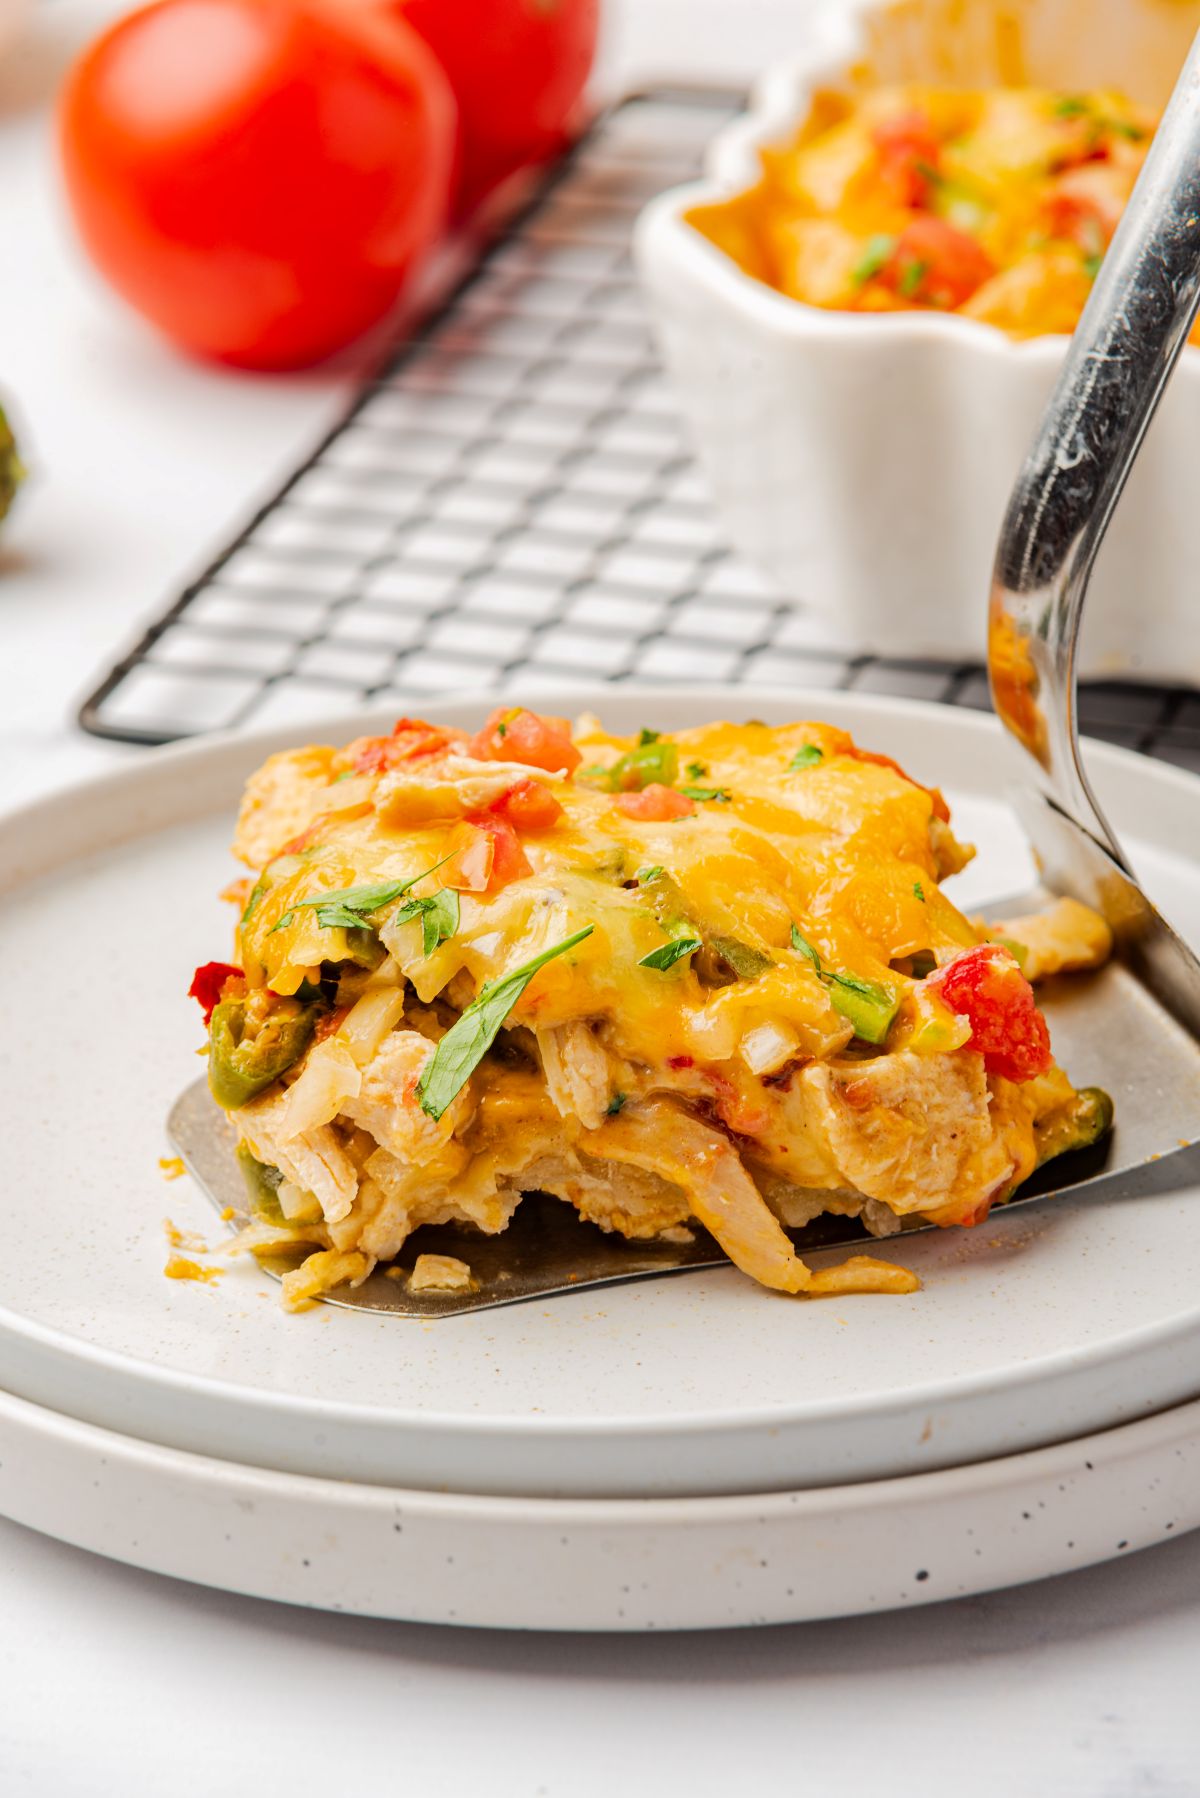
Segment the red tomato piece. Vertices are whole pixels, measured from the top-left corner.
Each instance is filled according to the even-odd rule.
[[[459,104],[461,125],[458,213],[466,213],[491,188],[519,167],[554,153],[566,142],[595,53],[600,0],[395,0],[408,23],[431,45],[448,76]]]
[[[962,305],[997,270],[991,258],[974,238],[940,218],[930,215],[913,218],[900,234],[893,253],[878,275],[880,280],[899,295],[919,305],[928,305],[952,310]]]
[[[221,999],[223,987],[227,981],[233,978],[244,980],[243,970],[239,967],[219,962],[212,962],[196,967],[187,995],[196,998],[200,1004],[206,1025],[210,1021],[212,1012]]]
[[[462,734],[431,725],[423,720],[399,719],[389,737],[359,738],[343,752],[356,772],[381,772],[403,763],[421,759],[440,752]]]
[[[489,810],[495,816],[505,819],[518,829],[541,830],[549,828],[563,815],[562,807],[552,793],[541,783],[531,779],[525,779],[518,782],[493,803]]]
[[[493,711],[482,729],[468,744],[466,752],[476,758],[516,762],[554,772],[573,773],[583,757],[571,741],[569,721],[563,718],[543,716],[521,707],[501,706]]]
[[[618,794],[615,803],[628,816],[640,821],[669,821],[695,812],[695,802],[683,794],[660,783],[652,782],[640,791]]]
[[[1034,993],[1012,954],[998,945],[985,944],[969,949],[929,977],[929,984],[950,1008],[970,1021],[972,1033],[969,1045],[982,1053],[988,1071],[1014,1082],[1023,1082],[1045,1072],[1052,1063],[1048,1026],[1036,1003]]]
[[[922,207],[928,204],[938,168],[941,146],[932,122],[921,112],[914,110],[882,122],[873,129],[872,138],[879,156],[879,179],[897,203],[906,207]]]
[[[532,870],[513,827],[507,820],[487,813],[473,815],[453,828],[448,841],[449,859],[439,871],[445,884],[458,889],[479,892],[498,890],[513,881],[531,874]]]
[[[414,265],[430,250],[446,220],[455,153],[456,107],[450,86],[429,47],[401,17],[381,7],[330,4],[327,0],[158,0],[113,23],[84,53],[67,76],[60,112],[61,148],[68,200],[82,240],[95,265],[124,299],[173,341],[194,354],[247,368],[278,369],[310,365],[349,343],[388,314]]]

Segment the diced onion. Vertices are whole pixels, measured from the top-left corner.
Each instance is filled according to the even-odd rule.
[[[766,1023],[750,1030],[742,1037],[739,1050],[741,1058],[751,1073],[758,1076],[775,1072],[796,1055],[800,1047],[800,1038],[789,1027]]]

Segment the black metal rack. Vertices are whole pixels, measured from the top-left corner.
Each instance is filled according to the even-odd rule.
[[[518,678],[526,693],[570,679],[725,680],[876,691],[986,709],[986,678],[975,665],[884,660],[838,640],[801,602],[774,592],[725,545],[655,352],[628,248],[633,218],[653,193],[695,174],[710,136],[740,103],[734,94],[664,89],[632,97],[601,117],[510,229],[427,323],[401,342],[334,431],[195,583],[182,592],[81,706],[81,725],[100,736],[147,744],[244,723],[281,723],[393,698],[402,709],[447,689],[488,691]],[[1200,769],[1200,693],[1106,681],[1084,687],[1080,715],[1090,733]]]

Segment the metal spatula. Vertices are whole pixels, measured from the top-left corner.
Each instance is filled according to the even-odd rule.
[[[1086,308],[1033,448],[1017,482],[1001,532],[990,608],[989,663],[996,711],[1029,756],[1028,780],[1014,799],[1041,867],[1045,890],[987,909],[992,916],[1035,909],[1056,894],[1072,895],[1102,912],[1114,930],[1118,953],[1102,973],[1050,982],[1040,993],[1060,1063],[1113,1095],[1117,1124],[1107,1145],[1056,1160],[1005,1209],[1067,1192],[1139,1190],[1188,1177],[1183,1167],[1163,1171],[1163,1160],[1200,1140],[1200,963],[1142,892],[1092,792],[1082,764],[1077,731],[1076,646],[1089,575],[1103,534],[1200,301],[1200,39],[1188,60]],[[525,1199],[508,1230],[494,1239],[425,1228],[401,1259],[401,1272],[422,1251],[446,1252],[467,1258],[479,1285],[473,1293],[416,1293],[384,1272],[326,1302],[420,1317],[446,1315],[721,1263],[725,1255],[697,1225],[691,1244],[636,1243],[603,1233],[556,1200]],[[248,1207],[230,1125],[199,1081],[180,1097],[167,1123],[172,1142],[216,1206],[245,1219]],[[799,1251],[861,1243],[867,1233],[853,1220],[823,1218],[793,1236]]]

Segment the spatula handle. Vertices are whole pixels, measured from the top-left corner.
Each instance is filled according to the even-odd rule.
[[[1200,302],[1200,37],[1196,38],[1068,350],[1060,375],[1008,506],[997,548],[989,617],[989,669],[996,712],[1040,764],[1042,786],[1123,861],[1118,844],[1098,807],[1080,762],[1077,725],[1076,650],[1086,590],[1097,550]],[[1128,605],[1143,603],[1131,592]]]

